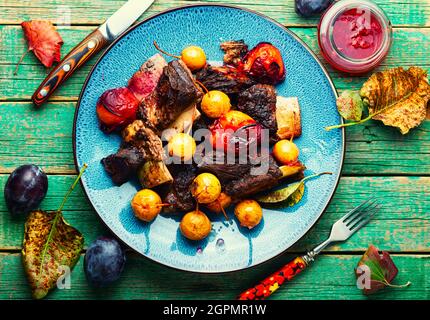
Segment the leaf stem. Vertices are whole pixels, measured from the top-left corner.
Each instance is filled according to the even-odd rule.
[[[52,236],[56,228],[61,211],[57,211],[52,223],[48,237],[45,244],[42,252],[41,257],[39,272],[39,280],[42,273],[42,270],[43,268],[46,255],[49,245],[52,239]]]
[[[336,129],[351,126],[360,124],[365,122],[373,118],[376,114],[375,112],[375,114],[371,114],[367,117],[359,121],[350,122],[338,125],[329,126],[325,127],[326,132],[327,131],[331,131],[329,130]]]
[[[389,287],[396,288],[404,288],[409,286],[410,284],[411,286],[411,282],[409,281],[406,283],[402,285],[396,285],[389,283],[384,277],[384,281],[375,280],[373,281],[378,282],[385,285]]]
[[[84,164],[79,173],[73,184],[71,186],[63,199],[63,200],[60,206],[57,210],[57,212],[63,211],[62,210],[69,196],[72,192],[80,179],[82,175],[88,166],[87,164]]]
[[[15,68],[13,75],[16,76],[18,72],[19,65],[20,65],[27,54],[30,50],[26,50],[28,51],[25,51],[19,60]]]
[[[395,285],[387,282],[387,284],[386,282],[387,286],[395,288],[401,288],[408,287],[411,283],[409,280],[408,282],[402,285]]]
[[[53,235],[56,229],[59,218],[60,218],[61,212],[69,196],[75,187],[84,172],[88,166],[84,164],[79,173],[77,177],[72,185],[69,189],[61,204],[59,208],[56,212],[54,219],[53,219],[49,234],[44,246],[41,256],[40,266],[39,271],[39,280],[42,273],[42,271],[47,251],[49,247],[49,243],[51,242]]]
[[[412,94],[412,92],[411,92],[407,94],[404,97],[398,101],[396,101],[380,109],[374,113],[370,114],[365,118],[359,121],[350,122],[339,125],[330,126],[326,127],[325,128],[326,131],[329,131],[333,129],[336,129],[344,127],[352,126],[363,123],[369,120],[370,120],[377,115],[389,109],[395,105],[400,103],[409,98]]]
[[[315,178],[319,176],[329,174],[327,175],[331,175],[334,173],[330,172],[322,172],[320,173],[311,175],[303,178],[301,182],[304,182],[309,179]]]

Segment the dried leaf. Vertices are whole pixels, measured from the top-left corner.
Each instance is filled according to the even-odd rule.
[[[61,37],[52,23],[48,21],[35,20],[31,21],[26,21],[21,23],[25,36],[28,42],[28,51],[23,55],[18,64],[20,63],[25,55],[29,51],[33,51],[35,55],[45,67],[51,67],[54,62],[60,62],[61,58],[61,54],[60,52],[63,41]]]
[[[398,272],[398,270],[391,258],[388,252],[383,251],[381,255],[379,253],[376,247],[370,245],[368,249],[362,257],[357,266],[356,271],[355,269],[356,277],[360,280],[365,280],[359,284],[363,285],[363,294],[369,294],[374,293],[387,286],[394,287],[405,287],[411,284],[409,282],[404,285],[393,285],[392,283]],[[366,280],[362,277],[369,276],[366,272],[370,273],[370,281],[366,282]]]
[[[358,92],[349,90],[345,90],[339,97],[336,102],[338,110],[341,116],[346,120],[358,121],[361,120],[364,104]]]
[[[33,298],[38,299],[43,298],[51,288],[55,287],[58,279],[66,269],[65,266],[72,269],[77,262],[83,247],[84,241],[82,234],[77,230],[65,222],[61,212],[36,210],[29,215],[25,225],[25,234],[22,252],[25,270],[32,292]]]
[[[305,181],[309,179],[317,177],[321,175],[328,174],[332,174],[328,172],[324,172],[317,174],[313,175],[303,178],[300,182],[293,183],[284,188],[278,190],[272,191],[264,195],[256,197],[256,200],[264,204],[281,204],[285,206],[293,206],[299,202],[302,198],[304,193],[305,187]]]
[[[411,129],[421,124],[426,119],[426,111],[427,105],[430,99],[430,84],[429,84],[426,71],[418,67],[410,67],[407,71],[400,67],[376,73],[371,76],[364,84],[360,91],[360,95],[363,99],[363,102],[368,105],[369,115],[365,118],[358,121],[332,126],[326,127],[327,130],[361,124],[371,119],[380,120],[386,125],[399,128],[402,134],[406,134]]]
[[[24,267],[32,292],[34,299],[40,299],[46,296],[49,291],[56,285],[58,280],[61,275],[74,267],[78,260],[84,244],[84,239],[81,233],[66,222],[63,217],[62,210],[65,203],[88,165],[84,164],[78,176],[66,194],[58,210],[54,211],[46,211],[38,210],[31,212],[26,221],[22,253]]]
[[[396,68],[374,74],[369,79],[363,86],[360,93],[364,100],[369,106],[369,113],[374,115],[373,119],[382,121],[385,125],[398,127],[402,134],[406,134],[411,129],[421,124],[426,119],[426,110],[427,104],[430,99],[430,86],[428,82],[426,71],[418,67],[410,67],[407,71],[402,68]]]

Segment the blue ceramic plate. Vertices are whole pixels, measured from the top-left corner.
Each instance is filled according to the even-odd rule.
[[[168,266],[189,271],[214,273],[238,270],[259,264],[281,253],[298,241],[315,223],[328,205],[338,183],[344,155],[344,134],[342,130],[325,131],[323,127],[341,122],[335,104],[336,94],[335,89],[327,73],[310,49],[292,33],[274,21],[257,13],[234,7],[211,5],[198,5],[173,9],[152,17],[135,26],[113,44],[99,60],[88,77],[81,94],[75,118],[74,139],[76,165],[80,168],[86,162],[89,166],[82,179],[82,184],[89,199],[102,220],[119,238],[136,251],[153,260]],[[144,61],[157,52],[152,43],[155,39],[167,52],[180,52],[181,48],[194,44],[203,47],[210,61],[222,61],[223,54],[219,48],[221,41],[243,38],[250,48],[262,41],[270,42],[280,49],[285,61],[287,73],[286,80],[277,87],[278,94],[284,96],[297,96],[301,106],[303,132],[296,142],[301,151],[300,158],[307,168],[306,175],[329,170],[335,174],[308,181],[304,197],[298,205],[280,211],[264,210],[264,219],[259,226],[250,231],[241,228],[233,218],[228,223],[220,216],[210,215],[214,228],[207,239],[196,244],[183,238],[178,230],[179,218],[163,214],[150,224],[143,223],[134,218],[129,202],[140,187],[136,180],[118,187],[114,185],[100,163],[102,158],[117,151],[121,139],[115,135],[106,135],[99,130],[95,109],[96,101],[105,90],[126,85],[128,80]]]

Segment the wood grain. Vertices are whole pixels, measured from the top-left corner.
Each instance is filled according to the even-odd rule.
[[[32,94],[46,76],[48,71],[37,60],[33,54],[28,54],[20,65],[18,74],[14,76],[13,72],[20,57],[25,50],[26,46],[20,26],[0,26],[0,85],[3,89],[0,93],[0,101],[13,100],[29,100]],[[430,50],[430,28],[421,28],[415,29],[399,28],[395,29],[393,46],[389,55],[378,70],[392,67],[417,65],[429,69],[430,65],[428,54]],[[358,89],[369,76],[350,77],[331,68],[320,55],[316,37],[316,28],[291,28],[291,30],[307,43],[313,51],[317,53],[332,77],[338,90],[351,89]],[[60,87],[51,100],[70,101],[76,101],[86,77],[97,58],[93,58],[84,67],[71,77],[65,85]],[[80,26],[67,29],[58,29],[65,42],[62,49],[63,55],[71,49],[93,30],[93,27],[86,27]]]
[[[63,1],[53,0],[23,0],[19,1],[9,0],[3,0],[0,6],[0,24],[19,24],[22,20],[35,19],[48,19],[60,24],[67,20],[73,25],[82,24],[89,24],[93,25],[100,24],[117,10],[125,2],[121,0],[74,0],[72,4],[67,5]],[[288,26],[317,26],[318,18],[305,19],[298,16],[294,10],[294,1],[277,0],[261,1],[237,0],[233,1],[223,0],[198,1],[192,0],[157,0],[151,7],[140,19],[141,20],[166,9],[184,5],[200,3],[220,3],[236,5],[258,11]],[[375,0],[385,11],[395,26],[430,26],[430,0]],[[70,13],[70,18],[64,18],[64,13]]]
[[[294,255],[288,255],[280,257],[263,265],[242,272],[217,275],[194,274],[173,270],[129,253],[125,270],[118,282],[106,288],[100,289],[93,289],[87,284],[82,266],[83,256],[71,274],[71,290],[55,290],[48,295],[46,299],[153,299],[157,300],[172,299],[234,299],[240,292],[254,283],[256,279],[260,279],[290,260]],[[408,281],[412,283],[408,288],[398,289],[388,289],[371,296],[364,296],[356,286],[354,269],[360,259],[359,255],[341,255],[321,255],[312,267],[300,274],[292,281],[276,292],[270,299],[286,299],[290,300],[303,299],[331,299],[338,300],[351,299],[355,300],[382,299],[409,299],[424,300],[430,298],[430,279],[427,275],[430,267],[430,255],[392,255],[393,259],[400,271],[393,283],[402,285]],[[31,299],[30,292],[22,268],[21,258],[19,254],[0,253],[0,299]]]
[[[372,222],[347,242],[329,248],[314,265],[274,295],[272,299],[430,299],[430,279],[427,275],[430,267],[430,198],[430,120],[404,137],[394,129],[385,127],[378,122],[371,121],[365,125],[348,128],[344,175],[332,202],[324,215],[314,228],[286,254],[262,265],[246,271],[220,275],[191,274],[166,268],[130,252],[125,272],[120,281],[107,289],[97,290],[90,288],[86,282],[81,259],[72,275],[72,289],[53,291],[49,299],[232,299],[243,290],[274,271],[294,257],[325,238],[332,223],[353,206],[373,195],[384,201],[384,209]],[[8,174],[19,165],[31,162],[41,165],[49,174],[49,192],[41,207],[47,209],[56,208],[73,180],[72,126],[75,103],[84,81],[96,58],[92,59],[60,88],[45,107],[39,110],[33,108],[29,100],[34,91],[48,72],[31,53],[26,56],[16,77],[12,75],[17,62],[27,46],[19,23],[29,19],[48,19],[59,25],[58,29],[65,42],[62,50],[63,56],[123,4],[126,0],[76,0],[67,2],[60,0],[2,0],[0,6],[0,189],[3,190]],[[374,0],[386,11],[394,26],[394,43],[389,55],[380,68],[416,65],[430,69],[430,0]],[[0,299],[30,299],[30,293],[23,271],[19,250],[22,240],[24,217],[12,219],[5,206],[4,199],[0,196]],[[367,298],[356,288],[353,271],[363,251],[370,243],[395,253],[393,258],[400,271],[395,283],[413,282],[409,288],[389,290]],[[302,19],[294,11],[293,0],[250,1],[246,0],[220,1],[211,0],[203,2],[231,3],[259,11],[286,25],[309,45],[313,51],[319,52],[316,37],[318,18]],[[64,208],[66,219],[84,233],[87,245],[98,236],[109,233],[89,204],[79,185]],[[359,88],[368,75],[352,78],[327,68],[339,90]],[[198,3],[192,0],[157,0],[141,20],[159,11],[179,5]]]
[[[411,177],[343,177],[333,200],[325,214],[311,232],[289,251],[300,252],[306,250],[324,240],[328,236],[332,223],[356,205],[373,196],[377,198],[384,204],[382,210],[369,225],[344,243],[330,247],[328,251],[357,251],[364,250],[371,242],[380,248],[396,252],[430,252],[430,218],[428,214],[430,210],[430,199],[425,198],[430,192],[430,177],[423,178]],[[72,194],[65,207],[65,218],[84,234],[86,246],[92,242],[95,238],[108,232],[92,209],[79,186]],[[2,199],[0,199],[0,250],[18,250],[21,244],[25,217],[17,218],[12,218],[8,212]],[[57,208],[68,188],[74,180],[73,176],[50,175],[49,180],[49,187],[48,194],[42,205],[43,209],[52,210]],[[2,190],[8,175],[0,175],[0,190]]]

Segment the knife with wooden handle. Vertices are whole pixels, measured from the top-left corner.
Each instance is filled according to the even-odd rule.
[[[40,85],[33,95],[32,100],[35,105],[39,106],[46,102],[56,89],[90,58],[117,38],[135,22],[152,4],[155,0],[129,0],[104,23],[87,37],[67,54],[63,59],[50,73]]]

